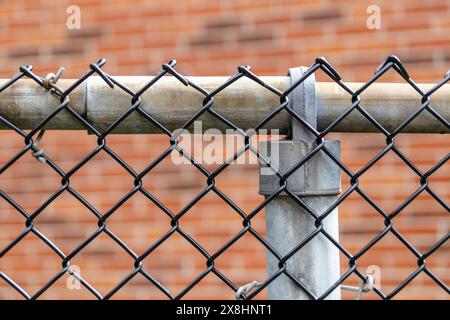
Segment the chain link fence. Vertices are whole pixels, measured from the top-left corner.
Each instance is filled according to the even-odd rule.
[[[316,59],[303,75],[286,90],[281,91],[254,74],[248,66],[240,66],[236,73],[220,86],[213,89],[207,89],[175,70],[175,60],[163,64],[161,70],[147,83],[138,90],[133,90],[101,69],[107,63],[103,59],[91,65],[88,71],[67,89],[61,89],[57,83],[63,71],[43,77],[33,73],[31,66],[19,67],[20,72],[0,87],[0,99],[7,93],[9,88],[23,79],[31,79],[60,100],[60,104],[44,117],[28,132],[4,116],[0,116],[2,126],[14,132],[24,140],[24,147],[0,168],[0,176],[26,154],[30,153],[60,176],[61,186],[32,212],[25,211],[10,195],[0,190],[1,198],[14,208],[23,219],[23,231],[0,252],[0,260],[29,234],[34,234],[61,259],[61,270],[35,293],[28,292],[4,271],[0,269],[0,278],[27,299],[37,299],[64,275],[71,275],[97,299],[109,299],[126,286],[136,275],[140,274],[170,299],[181,299],[208,275],[214,275],[229,287],[241,299],[252,299],[281,276],[285,276],[311,299],[325,299],[337,288],[357,291],[358,296],[371,289],[382,299],[392,299],[421,273],[427,275],[448,295],[450,291],[448,285],[430,269],[425,260],[441,248],[449,238],[449,232],[425,251],[420,251],[395,227],[395,218],[408,206],[413,206],[415,198],[424,193],[428,193],[445,212],[449,213],[448,203],[432,190],[428,179],[449,160],[449,153],[425,172],[421,171],[396,145],[395,140],[419,115],[427,113],[441,123],[445,133],[450,129],[450,122],[433,107],[432,98],[434,93],[444,86],[450,79],[450,73],[445,74],[444,79],[426,91],[413,81],[400,61],[391,55],[376,71],[372,78],[355,91],[344,82],[338,71],[323,58]],[[165,76],[174,76],[179,82],[204,96],[203,103],[198,109],[179,129],[188,129],[206,113],[227,127],[234,130],[244,141],[243,146],[214,171],[210,171],[187,150],[180,146],[178,132],[168,128],[146,109],[142,108],[142,95],[156,84]],[[106,212],[102,213],[71,186],[71,178],[96,155],[103,151],[127,171],[135,186]],[[141,194],[165,213],[170,219],[170,229],[142,253],[138,254],[108,227],[108,221],[122,205],[137,193]],[[279,181],[279,187],[253,210],[246,213],[216,185],[214,180],[246,152],[251,152],[258,158],[262,166],[272,171]],[[194,197],[179,212],[173,212],[143,185],[142,181],[160,162],[169,157],[172,152],[177,152],[205,177],[206,187]],[[98,228],[71,252],[64,252],[35,225],[36,220],[50,204],[64,193],[69,193],[98,220]],[[309,234],[293,248],[282,254],[252,226],[252,219],[263,212],[268,205],[282,193],[286,194],[314,220],[315,230]],[[286,112],[305,130],[313,137],[314,147],[301,159],[295,159],[295,164],[286,172],[282,172],[260,153],[259,148],[252,143],[252,136],[282,112]],[[130,273],[106,294],[102,294],[71,267],[71,261],[91,243],[102,234],[111,238],[134,262],[130,267]],[[214,193],[242,219],[242,229],[216,251],[210,252],[183,229],[183,217],[189,213],[193,206],[209,193]],[[384,74],[391,69],[395,70],[409,86],[415,90],[420,98],[420,106],[393,130],[388,130],[365,109],[360,96]],[[187,241],[204,257],[205,269],[180,292],[173,293],[160,280],[145,269],[143,262],[168,239],[177,233]],[[324,222],[336,208],[354,193],[359,194],[384,220],[384,229],[353,255],[324,228]],[[421,180],[417,190],[391,212],[386,211],[359,186],[359,179],[388,153],[394,153]],[[291,93],[315,73],[321,70],[333,82],[348,93],[348,108],[323,129],[317,129],[292,107],[290,100]],[[349,178],[350,184],[325,211],[317,212],[308,205],[303,196],[299,195],[291,189],[287,179],[319,154],[323,154],[337,166],[343,175]],[[245,131],[215,109],[214,100],[216,96],[244,76],[279,98],[279,105],[252,126],[252,133]],[[358,113],[365,118],[373,130],[383,135],[386,145],[358,171],[354,172],[328,149],[325,140],[351,113]],[[146,166],[144,170],[137,172],[108,145],[108,137],[132,114],[136,114],[166,137],[170,144],[168,148]],[[61,169],[39,146],[48,123],[63,111],[70,113],[78,124],[97,137],[97,146],[68,171]],[[363,255],[370,255],[371,249],[388,234],[394,235],[417,260],[417,268],[392,291],[384,292],[373,283],[373,279],[357,266]],[[324,237],[348,262],[348,267],[325,292],[316,292],[306,284],[288,266],[289,260],[318,236]],[[244,235],[251,235],[253,239],[263,245],[270,255],[276,258],[278,269],[261,282],[252,282],[245,286],[238,286],[216,267],[215,261]],[[99,75],[107,85],[129,96],[129,106],[126,112],[116,119],[104,130],[97,128],[73,108],[70,97],[74,90],[82,86],[93,75]],[[354,274],[362,281],[359,288],[344,286],[344,280]]]

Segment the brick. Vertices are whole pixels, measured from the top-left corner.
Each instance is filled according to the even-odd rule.
[[[69,42],[71,43],[66,43],[62,45],[56,46],[58,47],[53,47],[51,51],[53,55],[80,55],[84,53],[84,46],[78,42]]]
[[[340,8],[338,7],[331,6],[327,6],[327,7],[306,12],[304,12],[301,16],[304,22],[307,23],[323,22],[330,21],[342,18],[344,16]]]
[[[9,51],[9,57],[13,59],[24,58],[37,57],[35,56],[39,55],[40,49],[37,47],[23,47],[21,48],[15,48]]]
[[[238,28],[241,24],[241,23],[240,19],[236,18],[221,18],[223,19],[219,19],[208,21],[204,27],[208,30],[212,30],[217,29],[221,30],[225,32],[229,29],[231,29]]]
[[[274,35],[272,32],[268,31],[259,31],[257,32],[250,32],[242,34],[239,35],[237,40],[243,45],[254,42],[266,41],[270,41],[274,39]]]
[[[70,39],[83,39],[85,40],[91,38],[95,38],[93,39],[100,37],[103,33],[102,29],[100,28],[85,28],[85,27],[78,30],[76,29],[67,31],[67,38]]]

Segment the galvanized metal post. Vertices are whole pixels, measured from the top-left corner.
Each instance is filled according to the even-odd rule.
[[[286,261],[287,270],[308,289],[312,292],[313,296],[309,294],[283,273],[268,286],[269,299],[298,299],[305,300],[319,297],[340,278],[339,251],[323,234],[318,233],[315,237]],[[320,151],[287,179],[288,188],[301,198],[316,214],[320,215],[332,205],[340,191],[340,169],[324,152]],[[284,191],[266,206],[266,229],[268,242],[283,256],[293,249],[318,228],[315,224],[315,219],[288,195]],[[261,152],[269,158],[271,162],[278,165],[278,171],[284,173],[291,169],[295,164],[309,154],[316,144],[314,135],[296,120],[292,119],[292,140],[263,142],[260,146]],[[315,83],[314,75],[311,75],[292,92],[290,99],[292,108],[313,127],[317,128],[317,113]],[[268,175],[261,165],[260,174],[260,193],[268,197],[280,187],[280,179],[275,175]],[[322,221],[324,229],[337,241],[339,236],[338,223],[338,212],[337,208]],[[282,266],[274,255],[268,252],[267,261],[269,276],[280,270]],[[339,158],[340,148],[339,141],[326,141],[325,145],[335,156]],[[301,77],[306,67],[290,69],[290,75],[293,83]],[[340,287],[325,298],[330,299],[340,299]],[[278,150],[271,154],[268,150]]]

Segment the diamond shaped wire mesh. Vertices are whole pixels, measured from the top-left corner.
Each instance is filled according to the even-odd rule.
[[[1,259],[29,234],[33,234],[58,256],[61,262],[61,269],[35,293],[28,292],[9,275],[0,270],[0,278],[27,299],[37,299],[64,275],[68,274],[79,280],[82,286],[99,299],[109,299],[129,283],[138,273],[170,299],[181,299],[204,278],[210,274],[214,275],[244,299],[252,299],[282,274],[286,275],[313,299],[324,299],[353,274],[366,282],[365,274],[358,267],[358,260],[388,234],[394,235],[417,260],[417,268],[391,292],[384,292],[375,286],[374,290],[381,299],[391,299],[402,290],[419,274],[426,274],[449,295],[449,288],[427,265],[426,260],[443,246],[449,238],[450,232],[423,252],[418,251],[394,225],[395,217],[422,193],[427,193],[449,214],[449,205],[429,186],[429,178],[449,160],[449,153],[424,173],[395,145],[395,137],[421,113],[428,112],[448,129],[450,123],[433,108],[430,96],[450,80],[450,73],[428,91],[424,91],[412,80],[402,64],[396,57],[390,56],[376,71],[373,77],[355,91],[343,82],[338,72],[323,58],[316,59],[302,78],[283,92],[263,81],[246,66],[239,67],[236,73],[220,86],[211,91],[206,90],[175,70],[175,60],[162,65],[161,70],[145,85],[135,92],[101,69],[106,64],[104,59],[90,65],[90,69],[78,80],[64,91],[34,73],[31,66],[20,67],[20,72],[0,87],[0,94],[22,78],[29,78],[60,98],[60,105],[42,119],[38,125],[27,133],[0,115],[0,122],[24,140],[24,147],[0,168],[0,176],[26,154],[31,153],[38,157],[61,178],[61,186],[33,211],[27,212],[6,193],[0,190],[0,197],[14,208],[23,219],[24,227],[22,233],[0,251]],[[244,131],[214,109],[214,97],[242,77],[246,77],[279,97],[279,106],[252,127],[252,132],[256,132],[283,110],[287,112],[314,135],[316,144],[312,151],[284,174],[277,171],[252,143],[252,135]],[[178,144],[180,136],[168,129],[154,117],[141,107],[141,96],[167,74],[173,76],[179,81],[204,96],[203,103],[180,129],[186,129],[207,112],[240,135],[244,141],[244,146],[211,172]],[[252,218],[261,213],[267,205],[283,191],[314,218],[316,229],[286,254],[282,256],[251,224]],[[280,187],[247,214],[215,184],[215,179],[238,158],[246,152],[250,152],[260,159],[261,164],[272,169],[280,181]],[[292,191],[287,184],[288,177],[310,160],[317,152],[324,152],[350,180],[350,185],[324,213],[317,213],[308,206],[303,199]],[[319,70],[349,94],[349,107],[326,128],[320,131],[315,129],[290,107],[289,94],[309,77]],[[138,254],[118,236],[108,228],[108,221],[124,203],[139,192],[170,218],[170,229],[142,253]],[[365,90],[392,68],[421,96],[421,106],[392,131],[388,131],[371,115],[366,111],[360,97]],[[135,185],[103,214],[71,186],[70,178],[100,152],[104,152],[127,172]],[[348,267],[339,279],[326,291],[318,296],[290,272],[286,266],[287,261],[319,234],[325,236],[341,253],[348,260]],[[205,177],[206,186],[177,212],[173,212],[143,185],[142,179],[173,152],[177,152]],[[97,219],[97,228],[70,252],[64,252],[36,226],[35,221],[44,210],[64,192],[69,193]],[[342,244],[331,236],[323,227],[323,220],[353,193],[358,193],[384,220],[384,228],[353,256]],[[325,146],[325,137],[352,112],[358,112],[385,137],[386,145],[358,171],[354,172],[332,154]],[[209,252],[183,229],[182,217],[209,193],[214,193],[242,219],[242,229],[214,252]],[[239,287],[216,267],[215,261],[244,235],[250,235],[279,260],[279,270],[267,278],[249,293],[242,292]],[[204,270],[182,290],[175,294],[143,267],[144,260],[174,234],[181,235],[205,260]],[[118,247],[134,261],[127,276],[106,294],[102,294],[71,267],[71,261],[101,234],[107,235]],[[137,113],[167,136],[170,146],[141,171],[137,172],[107,145],[108,136],[132,113]],[[420,180],[420,186],[392,212],[386,212],[359,186],[359,179],[389,152],[394,153]],[[70,113],[87,131],[97,137],[97,146],[66,172],[47,155],[41,152],[37,144],[47,123],[63,110]],[[98,75],[111,87],[117,88],[130,96],[130,107],[103,132],[98,130],[72,108],[69,98],[72,92],[94,74]]]

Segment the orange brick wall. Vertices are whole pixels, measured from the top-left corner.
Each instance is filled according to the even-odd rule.
[[[257,75],[285,75],[289,66],[310,65],[315,57],[324,56],[340,71],[345,81],[367,81],[384,58],[393,53],[401,58],[416,82],[438,82],[450,66],[450,1],[302,1],[288,0],[172,1],[80,0],[73,3],[66,1],[24,1],[2,0],[0,4],[0,78],[10,78],[20,65],[32,64],[36,73],[44,75],[62,66],[66,67],[65,78],[81,77],[91,63],[103,57],[108,60],[105,70],[112,75],[152,75],[165,62],[174,58],[178,60],[177,70],[187,75],[232,75],[238,65],[250,65]],[[170,220],[160,210],[138,193],[124,204],[108,221],[108,227],[139,255],[170,228]],[[216,196],[208,194],[181,219],[180,226],[211,254],[239,231],[243,225],[240,217]],[[71,185],[103,214],[122,196],[133,187],[133,179],[116,163],[103,153],[97,156],[71,178]],[[96,218],[68,194],[64,193],[36,219],[36,227],[66,254],[97,228]],[[32,294],[61,269],[61,260],[31,234],[0,259],[0,269]],[[176,295],[206,267],[201,255],[180,236],[173,236],[145,260],[144,268]],[[60,179],[53,171],[27,154],[0,176],[0,188],[30,213],[60,186]],[[102,235],[72,260],[72,264],[80,267],[82,276],[104,295],[133,269],[133,261],[108,236]],[[389,154],[359,179],[361,188],[389,213],[420,186],[419,179],[394,154]],[[422,253],[449,232],[448,212],[427,194],[422,194],[395,218],[395,227]],[[178,211],[206,185],[205,178],[190,165],[177,166],[165,160],[144,179],[144,185],[171,210]],[[387,294],[417,268],[417,260],[394,236],[388,235],[358,261],[362,273],[370,264],[381,267],[381,289]],[[383,218],[357,195],[351,195],[340,208],[340,241],[354,255],[384,228]],[[216,267],[238,286],[265,278],[265,250],[251,235],[246,235],[216,260]],[[246,212],[253,210],[263,199],[258,194],[258,174],[256,165],[234,165],[217,178],[217,186]],[[63,170],[68,170],[97,145],[95,137],[68,131],[46,133],[41,146]],[[107,138],[107,144],[136,170],[141,170],[169,145],[167,139],[161,136],[115,135]],[[402,135],[396,139],[397,146],[424,172],[448,153],[450,142],[445,135]],[[385,145],[383,136],[370,134],[333,134],[331,138],[342,139],[342,161],[355,172]],[[0,250],[24,230],[24,219],[4,201],[0,199]],[[448,294],[422,273],[396,298],[448,299]],[[233,298],[234,293],[211,273],[184,297],[189,298]],[[137,276],[113,298],[152,299],[166,297],[142,277]],[[430,270],[449,286],[449,246],[447,242],[427,260]],[[450,197],[449,185],[450,169],[447,163],[430,178],[430,186],[448,205]],[[0,137],[0,167],[23,146],[23,140],[10,132],[1,132]],[[92,298],[86,290],[67,290],[65,275],[40,298]],[[81,30],[66,29],[66,9],[71,3],[81,7]],[[366,26],[367,6],[375,3],[381,7],[381,30],[369,30]],[[15,299],[21,296],[0,280],[0,299]],[[264,212],[253,218],[252,226],[264,235]],[[401,81],[393,72],[382,77],[380,81]],[[345,284],[358,285],[356,277],[351,276]],[[341,273],[349,267],[343,258]],[[343,188],[349,187],[348,179],[343,178]],[[345,298],[353,298],[353,293],[345,293]]]

